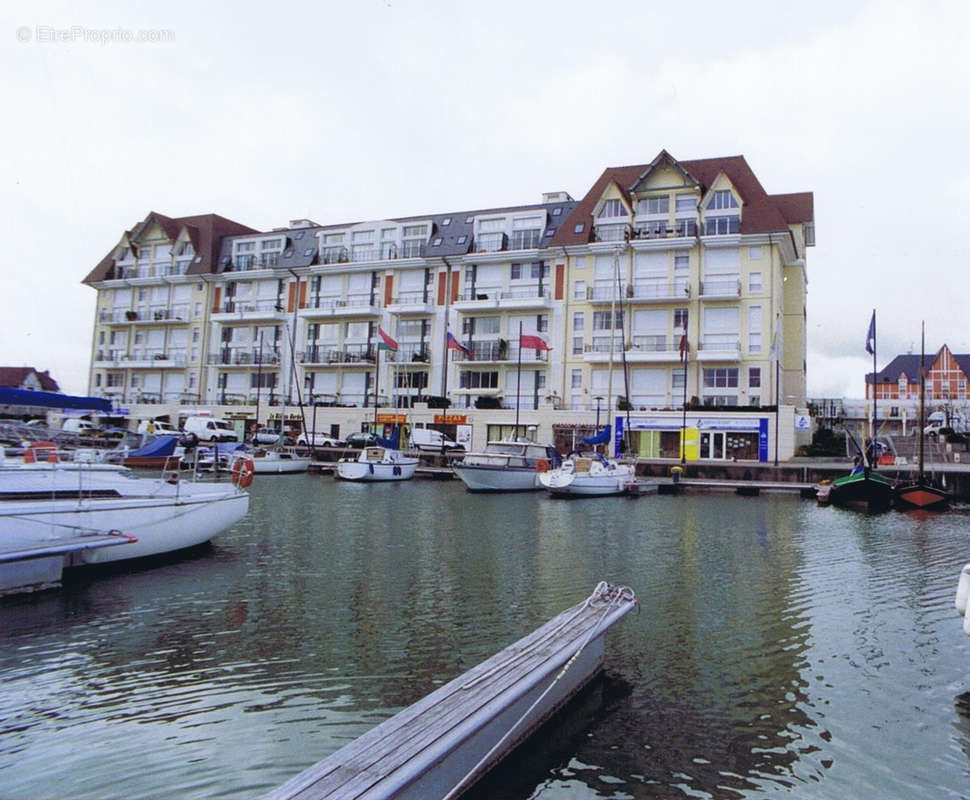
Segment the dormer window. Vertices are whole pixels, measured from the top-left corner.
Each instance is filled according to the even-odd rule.
[[[644,215],[669,214],[669,196],[658,196],[640,200],[638,204],[638,215]]]
[[[707,206],[707,210],[735,209],[739,207],[736,198],[730,190],[716,190],[713,195]]]
[[[190,257],[195,255],[194,247],[190,241],[186,241],[178,246],[176,256],[186,256]]]
[[[682,213],[695,212],[697,204],[696,197],[692,194],[680,194],[676,196],[676,201],[675,209],[677,214]]]
[[[626,216],[626,211],[622,203],[619,199],[610,199],[605,201],[599,215],[600,218],[608,218]]]

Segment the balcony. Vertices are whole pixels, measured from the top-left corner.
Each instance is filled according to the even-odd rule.
[[[475,311],[505,309],[510,310],[536,308],[548,308],[551,304],[551,298],[549,288],[545,286],[541,287],[534,286],[509,289],[500,289],[496,287],[485,287],[460,294],[453,306],[456,310]]]
[[[734,361],[740,359],[740,339],[736,337],[727,337],[727,340],[719,341],[703,341],[697,345],[696,357],[700,361]]]
[[[679,340],[675,343],[668,340],[665,335],[634,335],[632,341],[632,347],[626,351],[625,357],[628,362],[647,363],[645,362],[661,363],[678,362],[680,358]]]
[[[503,339],[484,341],[476,341],[469,344],[463,343],[471,352],[467,354],[460,351],[455,351],[451,356],[454,361],[484,363],[517,363],[519,358],[519,347]],[[531,364],[548,362],[548,351],[529,349],[521,350],[522,362]]]
[[[240,320],[251,321],[270,321],[284,319],[285,315],[284,309],[279,299],[253,300],[240,300],[231,298],[224,301],[219,310],[212,314],[212,320],[216,322],[232,322]]]
[[[103,324],[120,325],[151,322],[181,322],[188,321],[190,316],[190,307],[187,303],[176,306],[152,306],[146,309],[137,310],[127,309],[100,310],[99,315],[99,322]]]
[[[666,220],[659,220],[638,222],[633,229],[631,239],[633,241],[640,241],[662,239],[668,239],[691,238],[697,236],[698,228],[696,219],[676,219],[672,224]]]
[[[504,232],[484,232],[478,234],[475,240],[473,250],[476,253],[483,253],[500,252],[506,250],[507,237]]]
[[[741,294],[741,281],[735,277],[728,278],[707,280],[700,281],[700,296],[704,299],[708,300],[719,299],[730,299],[739,298]]]
[[[162,348],[145,348],[133,350],[129,353],[119,350],[97,352],[94,361],[94,367],[104,369],[151,369],[184,368],[186,364],[185,351],[168,351]]]
[[[542,229],[530,229],[528,230],[517,230],[513,231],[510,239],[508,245],[509,250],[517,251],[520,250],[533,250],[539,248],[541,244],[542,234]]]
[[[335,296],[315,297],[308,298],[305,304],[299,309],[299,316],[307,318],[347,317],[375,317],[380,315],[382,309],[375,297],[368,293],[360,295],[350,295],[345,298],[340,298]]]
[[[427,345],[417,344],[405,344],[401,343],[397,351],[390,351],[385,354],[388,361],[393,362],[400,365],[410,363],[429,363],[431,356],[430,350]]]
[[[226,271],[235,273],[273,269],[277,266],[280,254],[279,252],[266,252],[268,253],[255,254],[251,253],[235,255],[232,260],[226,267]]]
[[[432,295],[430,291],[426,292],[422,291],[414,291],[412,292],[403,292],[392,298],[391,302],[385,309],[391,313],[400,314],[429,314],[433,312],[434,306],[431,299]]]
[[[224,347],[220,352],[207,354],[207,364],[211,365],[248,367],[257,366],[266,366],[273,367],[280,364],[280,351],[276,349],[264,348],[261,352],[258,348],[244,347]]]
[[[370,345],[363,343],[361,344],[345,344],[342,348],[335,345],[312,345],[303,352],[296,353],[299,363],[317,365],[338,365],[368,363],[375,363],[375,349]]]
[[[690,287],[686,280],[676,280],[672,282],[656,281],[640,282],[626,288],[627,296],[632,303],[657,303],[675,301],[682,301],[690,297]]]

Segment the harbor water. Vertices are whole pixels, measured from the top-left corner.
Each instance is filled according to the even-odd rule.
[[[970,642],[952,605],[960,570],[970,559],[970,513],[862,515],[787,496],[694,495],[559,501],[540,495],[471,495],[456,481],[415,480],[398,484],[356,485],[318,476],[257,476],[249,516],[204,549],[136,571],[127,568],[76,577],[61,590],[0,601],[0,798],[256,798],[582,599],[603,579],[635,588],[642,607],[619,623],[607,639],[605,673],[545,729],[473,791],[473,798],[793,797],[970,798]]]

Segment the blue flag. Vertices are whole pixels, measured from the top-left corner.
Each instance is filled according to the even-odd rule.
[[[866,342],[866,350],[869,355],[874,355],[875,351],[876,329],[876,322],[875,309],[873,311],[868,330]]]

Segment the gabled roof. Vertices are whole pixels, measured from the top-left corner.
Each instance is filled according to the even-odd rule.
[[[32,374],[36,375],[43,391],[60,392],[59,386],[56,381],[50,376],[48,371],[41,372],[32,367],[0,367],[0,388],[9,388],[18,389],[22,387],[26,379]]]
[[[908,383],[918,383],[920,376],[920,355],[906,354],[898,355],[881,370],[876,372],[876,383],[897,383],[904,374]],[[965,375],[970,376],[970,354],[950,354]],[[927,372],[933,367],[946,345],[942,346],[936,353],[923,355],[923,363]],[[865,379],[867,384],[871,384],[873,380],[872,373],[866,373]]]
[[[675,160],[664,150],[650,164],[607,168],[579,203],[568,221],[552,239],[551,245],[572,245],[588,243],[591,239],[594,221],[591,213],[611,180],[627,191],[629,202],[633,204],[633,192],[654,167],[662,161],[673,165],[700,185],[703,198],[721,173],[728,178],[741,197],[743,204],[741,234],[750,234],[788,231],[789,224],[812,221],[813,193],[768,195],[742,155],[683,161]],[[575,227],[581,224],[582,228],[578,233]]]
[[[141,222],[125,233],[129,241],[137,241],[140,234],[154,223],[158,224],[173,244],[183,230],[187,232],[196,254],[186,273],[192,275],[209,273],[215,270],[221,241],[223,237],[235,234],[258,233],[253,229],[216,214],[205,214],[174,218],[152,211]],[[88,284],[110,279],[114,274],[116,244],[107,254],[81,282]]]

